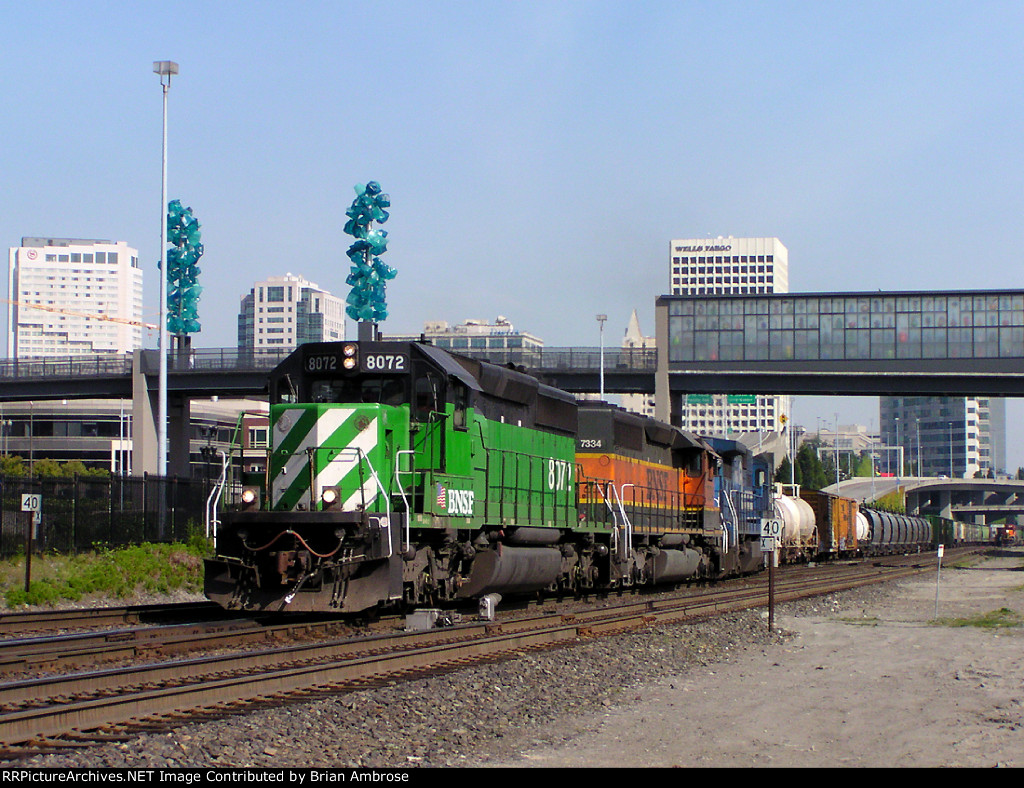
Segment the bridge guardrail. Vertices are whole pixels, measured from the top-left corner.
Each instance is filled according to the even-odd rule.
[[[132,354],[112,354],[57,358],[0,360],[0,380],[130,375],[132,371]],[[602,352],[599,348],[581,347],[553,347],[548,348],[490,349],[464,348],[452,349],[453,352],[503,365],[509,363],[539,372],[598,371],[601,367]],[[289,349],[199,348],[187,351],[168,353],[168,370],[177,373],[197,372],[256,371],[272,369],[293,350]],[[657,363],[656,351],[652,349],[610,348],[603,351],[605,371],[655,372]],[[155,350],[142,350],[140,363],[142,372],[148,375],[159,374],[159,352]]]
[[[89,356],[78,356],[62,358],[32,359],[10,359],[0,360],[0,380],[58,377],[105,376],[131,374],[132,368],[132,354],[96,354]]]

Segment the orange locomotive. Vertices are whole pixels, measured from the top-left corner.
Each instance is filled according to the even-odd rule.
[[[742,464],[751,462],[748,450],[736,450],[734,441],[720,453],[702,439],[665,424],[603,403],[579,402],[576,455],[578,515],[590,525],[612,531],[611,545],[622,559],[632,560],[638,576],[632,578],[633,583],[653,576],[658,583],[672,578],[717,577],[727,571],[747,571],[758,563],[761,554],[751,537],[763,512],[754,512],[748,499],[741,500],[739,489],[751,471]]]

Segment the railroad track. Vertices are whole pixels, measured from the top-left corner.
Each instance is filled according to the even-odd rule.
[[[100,608],[31,611],[0,613],[0,636],[24,636],[28,633],[37,633],[82,628],[89,629],[118,626],[129,624],[164,623],[171,621],[196,621],[223,618],[224,612],[221,607],[211,602],[196,602],[192,603],[158,604]]]
[[[0,676],[24,675],[94,668],[111,663],[121,663],[230,648],[247,648],[302,641],[353,633],[348,625],[334,618],[310,615],[289,618],[286,623],[271,623],[275,618],[257,618],[228,614],[216,605],[188,604],[113,609],[53,611],[40,618],[35,614],[15,614],[28,617],[20,624],[34,632],[42,623],[48,629],[76,629],[92,623],[96,631],[0,640]],[[182,620],[190,623],[109,629],[110,624],[146,620]],[[805,578],[814,577],[813,568],[802,566],[781,567],[780,573],[796,572]],[[917,564],[918,556],[894,558],[883,565],[910,561]],[[704,588],[682,592],[687,597],[714,592]],[[383,626],[399,627],[399,618],[395,616],[381,621]],[[819,570],[823,575],[834,576],[837,570],[835,564]],[[763,578],[746,578],[746,584],[765,582]],[[733,586],[745,584],[743,580],[732,580]]]
[[[331,693],[342,693],[377,682],[404,679],[453,670],[483,661],[506,659],[527,650],[569,645],[583,639],[619,633],[656,624],[688,620],[767,604],[767,579],[759,582],[677,598],[627,600],[614,606],[559,615],[543,614],[496,622],[479,622],[425,632],[393,634],[381,637],[348,638],[136,666],[128,670],[101,670],[0,684],[0,756],[11,758],[42,749],[62,749],[129,735],[132,730],[173,727],[192,719],[244,712],[259,704],[292,702]],[[904,577],[932,568],[917,562],[905,567],[879,566],[830,567],[829,572],[790,573],[776,582],[775,601],[782,602]]]

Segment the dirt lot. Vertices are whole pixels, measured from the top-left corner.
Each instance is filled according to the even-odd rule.
[[[725,662],[655,679],[633,694],[629,704],[609,708],[605,717],[567,745],[523,751],[521,758],[496,765],[522,767],[822,767],[959,767],[1024,766],[1024,628],[935,625],[936,574],[900,583],[893,594],[853,612],[777,616],[777,625],[796,634],[785,644],[741,652]],[[1005,608],[1024,614],[1024,551],[1007,549],[967,569],[943,568],[939,593],[939,616],[943,619],[974,616]]]

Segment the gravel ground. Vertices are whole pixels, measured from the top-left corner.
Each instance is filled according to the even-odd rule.
[[[17,767],[361,767],[394,768],[462,766],[857,766],[1024,765],[1015,754],[1024,742],[1024,669],[1017,669],[1024,632],[1019,628],[995,631],[926,626],[934,608],[935,581],[925,576],[777,606],[777,630],[769,632],[764,609],[687,624],[665,625],[626,635],[582,641],[569,648],[524,654],[504,662],[470,668],[451,674],[275,707],[82,750],[22,759]],[[943,614],[962,615],[1004,608],[1024,609],[1020,549],[963,571],[943,572]]]
[[[523,654],[514,660],[466,669],[452,674],[257,711],[220,720],[184,725],[168,732],[138,735],[134,740],[65,753],[30,757],[17,762],[20,767],[414,767],[477,766],[506,761],[528,748],[566,744],[611,708],[633,702],[643,682],[678,675],[687,669],[727,662],[786,642],[789,633],[768,630],[764,610],[745,612],[694,623],[662,626],[627,635],[583,641],[570,648]],[[834,615],[846,609],[861,611],[867,602],[888,593],[882,586],[779,606],[779,615]]]

